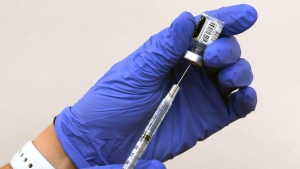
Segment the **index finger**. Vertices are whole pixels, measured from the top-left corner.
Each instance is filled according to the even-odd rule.
[[[239,5],[231,6],[227,7],[223,7],[219,9],[205,12],[207,14],[217,18],[221,20],[225,23],[225,25],[222,31],[221,36],[230,36],[238,34],[243,32],[250,28],[256,21],[257,19],[257,12],[254,7],[251,6],[246,4],[241,4]]]

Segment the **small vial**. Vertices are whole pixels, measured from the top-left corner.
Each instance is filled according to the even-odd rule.
[[[217,40],[224,26],[224,22],[218,19],[203,13],[200,20],[197,24],[197,25],[193,34],[192,44],[193,46],[192,50],[186,52],[184,58],[188,60],[190,63],[198,66],[202,66],[203,64],[203,58],[204,52],[207,46],[213,42]]]

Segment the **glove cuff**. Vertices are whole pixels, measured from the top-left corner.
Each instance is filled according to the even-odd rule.
[[[75,164],[77,168],[80,168],[91,167],[91,166],[81,154],[79,151],[78,146],[78,142],[81,142],[80,138],[74,134],[73,130],[74,130],[72,123],[66,115],[65,111],[70,111],[70,107],[68,107],[64,109],[62,113],[57,116],[55,120],[55,131],[58,138],[65,152],[69,157],[73,163],[74,164]]]

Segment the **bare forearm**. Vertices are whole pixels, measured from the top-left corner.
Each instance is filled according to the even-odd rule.
[[[52,124],[46,128],[33,142],[33,143],[36,148],[43,156],[54,168],[59,169],[74,169],[76,168],[73,164],[70,159],[64,151],[58,139],[54,130],[54,126]],[[8,164],[0,168],[1,169],[12,169],[12,167]]]
[[[11,164],[6,164],[6,165],[0,168],[1,169],[11,169],[13,168],[9,165]]]
[[[55,168],[59,169],[63,169],[65,168],[70,169],[75,168],[70,159],[64,151],[56,135],[54,130],[54,126],[52,124],[44,130],[33,142],[35,146],[39,151],[49,162]]]

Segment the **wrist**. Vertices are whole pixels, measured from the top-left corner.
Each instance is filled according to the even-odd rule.
[[[30,140],[11,158],[10,163],[11,167],[17,169],[39,168],[48,169],[54,169],[54,168],[41,154],[36,148],[33,144],[31,140]]]
[[[76,168],[73,164],[71,160],[68,156],[64,151],[63,148],[56,135],[53,124],[52,124],[46,128],[33,142],[33,143],[36,148],[47,161],[55,168],[61,169],[66,168],[70,169],[75,168]]]

